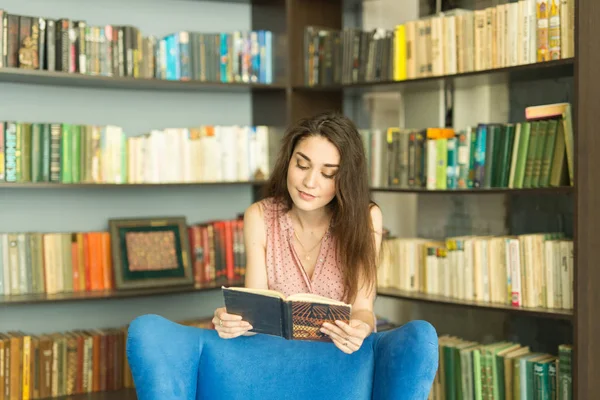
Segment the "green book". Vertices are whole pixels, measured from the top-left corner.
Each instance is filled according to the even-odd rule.
[[[533,161],[531,175],[531,182],[530,187],[538,187],[541,173],[541,167],[545,144],[548,136],[549,120],[540,120],[539,123],[536,141],[535,151]]]
[[[41,124],[41,137],[40,141],[41,153],[41,164],[40,168],[41,172],[41,180],[44,182],[50,182],[51,151],[51,126],[49,123]]]
[[[521,123],[518,140],[517,147],[514,151],[516,159],[515,161],[513,182],[511,187],[516,188],[522,188],[523,186],[525,171],[526,161],[530,139],[531,123],[526,121]]]
[[[555,146],[551,163],[549,181],[548,185],[551,186],[557,187],[568,183],[567,158],[564,129],[564,123],[560,120],[557,127]]]
[[[494,399],[505,399],[505,377],[504,356],[515,350],[519,349],[521,345],[517,343],[508,343],[505,345],[494,349],[492,356],[493,391]]]
[[[532,357],[523,359],[524,364],[521,365],[521,386],[522,390],[521,394],[523,399],[535,399],[536,388],[535,383],[535,376],[534,367],[537,362],[547,359],[552,356],[545,354],[539,354],[539,353]]]
[[[514,141],[515,141],[516,125],[514,124],[507,124],[505,127],[505,140],[503,144],[503,149],[501,157],[502,162],[501,163],[499,182],[499,187],[508,188],[513,155]]]
[[[70,133],[71,133],[71,142],[70,140],[71,148],[71,183],[81,183],[81,170],[80,166],[81,156],[81,125],[72,125]]]
[[[475,350],[480,348],[480,344],[476,343],[472,343],[474,344],[459,349],[461,366],[461,389],[462,399],[469,400],[475,399],[474,388],[474,377],[473,354]]]
[[[549,372],[549,365],[556,361],[555,357],[551,356],[533,363],[533,374],[534,398],[540,400],[555,400],[551,396],[551,388]]]
[[[42,173],[42,148],[43,144],[42,129],[41,124],[34,123],[32,124],[31,151],[31,182],[43,182]]]
[[[72,175],[72,165],[71,161],[72,155],[72,143],[72,125],[64,123],[61,126],[60,158],[60,178],[61,183],[72,183],[73,176]]]
[[[572,400],[572,345],[564,345],[559,345],[558,354],[559,352],[558,389],[558,400]]]
[[[482,383],[482,373],[481,356],[482,348],[477,348],[473,350],[473,377],[475,400],[483,400]]]
[[[447,149],[447,138],[439,138],[435,140],[436,144],[436,189],[441,189],[443,190],[447,188],[447,156],[448,158]]]
[[[445,397],[446,400],[458,400],[457,394],[456,379],[456,371],[454,367],[455,365],[453,343],[449,343],[449,344],[442,346],[442,351],[444,359],[445,389],[444,387]]]
[[[538,186],[541,187],[548,187],[550,180],[551,165],[553,160],[554,152],[556,147],[557,129],[559,124],[559,120],[553,119],[548,121],[548,126],[547,135],[541,162],[541,168]]]
[[[540,130],[540,121],[531,121],[531,124],[529,136],[529,143],[527,149],[527,154],[525,160],[524,174],[522,186],[524,188],[528,188],[532,187],[533,168],[537,146],[539,130]]]
[[[475,176],[475,158],[477,138],[477,129],[475,128],[469,127],[470,134],[469,159],[469,164],[467,184],[467,188],[474,188]]]

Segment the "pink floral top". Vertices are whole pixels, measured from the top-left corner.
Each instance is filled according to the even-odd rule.
[[[293,237],[294,231],[289,214],[282,209],[280,205],[270,197],[261,201],[263,208],[266,231],[266,264],[269,289],[278,291],[287,296],[297,293],[311,293],[342,301],[344,292],[342,271],[336,256],[335,246],[335,240],[331,235],[331,227],[327,232],[323,239],[312,277],[309,279],[293,246]]]

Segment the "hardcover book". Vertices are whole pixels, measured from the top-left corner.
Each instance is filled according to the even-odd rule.
[[[287,297],[276,291],[264,289],[256,289],[240,287],[222,288],[225,304],[228,314],[241,315],[243,320],[249,322],[253,328],[250,332],[260,333],[278,336],[290,340],[298,340],[331,342],[331,338],[319,330],[324,322],[335,324],[336,319],[349,324],[351,312],[351,305],[318,295],[303,293],[295,294]]]

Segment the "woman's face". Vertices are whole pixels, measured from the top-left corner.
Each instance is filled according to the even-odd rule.
[[[335,145],[322,136],[315,135],[306,137],[297,143],[288,166],[287,187],[295,206],[304,211],[311,211],[326,206],[335,196],[335,175],[339,169],[340,155]]]

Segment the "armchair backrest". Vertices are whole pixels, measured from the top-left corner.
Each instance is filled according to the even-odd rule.
[[[369,335],[360,350],[350,355],[344,353],[330,343],[291,341],[265,335],[257,335],[232,339],[221,339],[215,331],[184,326],[155,315],[146,315],[135,319],[128,328],[127,355],[139,400],[202,399],[220,400],[251,399],[276,399],[305,400],[314,398],[333,399],[427,399],[438,365],[437,335],[431,325],[423,321],[415,321],[393,330]]]

